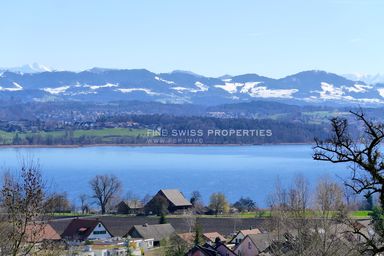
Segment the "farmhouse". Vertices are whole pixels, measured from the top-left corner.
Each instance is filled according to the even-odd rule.
[[[152,212],[153,213],[160,214],[163,209],[161,208],[166,208],[170,213],[174,213],[177,211],[183,211],[191,208],[192,204],[187,200],[179,190],[175,189],[163,189],[158,192],[145,206],[146,210],[144,210],[148,213]]]
[[[71,241],[99,240],[108,239],[112,237],[111,233],[107,229],[103,223],[98,219],[73,219],[69,224],[62,234],[62,238]]]

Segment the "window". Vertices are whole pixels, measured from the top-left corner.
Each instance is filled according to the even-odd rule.
[[[248,242],[248,249],[252,249],[252,245],[251,242]]]
[[[93,231],[93,234],[96,235],[102,234],[106,234],[106,231],[104,230],[100,231]]]

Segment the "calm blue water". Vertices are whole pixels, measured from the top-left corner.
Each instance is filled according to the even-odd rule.
[[[97,174],[113,173],[123,181],[125,192],[132,191],[141,197],[147,194],[155,194],[160,188],[179,188],[188,198],[192,191],[199,190],[207,202],[212,192],[224,192],[230,201],[234,202],[242,196],[248,196],[254,199],[259,206],[265,206],[266,198],[273,188],[275,182],[278,176],[283,184],[288,185],[296,174],[303,174],[312,185],[320,178],[328,175],[337,179],[348,176],[349,172],[345,166],[311,160],[312,150],[310,145],[264,145],[258,146],[173,147],[96,147],[74,148],[25,148],[21,149],[9,148],[0,148],[0,167],[15,169],[18,165],[20,156],[32,156],[40,161],[44,176],[52,188],[59,191],[66,191],[71,199],[76,199],[80,193],[89,193],[89,180]]]

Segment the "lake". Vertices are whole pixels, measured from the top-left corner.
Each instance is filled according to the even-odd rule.
[[[3,169],[7,168],[16,169],[19,163],[20,156],[29,156],[39,160],[44,176],[51,188],[61,192],[66,191],[72,200],[77,200],[78,195],[82,193],[89,193],[89,180],[97,174],[114,174],[120,178],[123,183],[125,192],[131,191],[142,198],[147,194],[154,195],[159,189],[168,188],[178,188],[189,198],[192,191],[199,190],[207,203],[210,194],[214,192],[224,192],[230,201],[234,202],[242,196],[248,196],[255,200],[259,206],[265,207],[267,196],[273,189],[277,176],[287,187],[295,175],[302,174],[314,185],[319,178],[326,176],[341,180],[341,177],[347,177],[350,173],[346,166],[312,160],[312,150],[311,145],[258,145],[256,146],[186,146],[168,147],[164,146],[128,147],[113,146],[109,147],[51,148],[0,148],[0,165]]]

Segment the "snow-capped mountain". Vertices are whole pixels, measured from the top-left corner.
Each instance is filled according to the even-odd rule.
[[[384,74],[373,74],[375,75],[361,73],[357,73],[355,74],[348,74],[344,75],[345,78],[356,81],[362,81],[368,84],[371,84],[384,83]]]
[[[29,64],[23,65],[19,67],[4,68],[0,68],[1,73],[2,72],[7,71],[12,72],[25,74],[26,73],[36,73],[45,72],[49,72],[53,71],[52,69],[48,67],[37,63],[32,63],[34,64]]]
[[[114,69],[95,68],[81,72],[59,71],[31,73],[25,73],[5,71],[0,76],[0,100],[17,99],[24,101],[63,101],[67,100],[98,101],[132,100],[153,101],[168,103],[191,103],[209,105],[241,102],[258,99],[272,99],[277,101],[307,104],[384,104],[384,84],[372,84],[349,79],[335,74],[322,71],[305,71],[279,79],[275,79],[255,74],[247,74],[235,76],[224,76],[219,78],[202,76],[191,72],[181,71],[176,71],[169,73],[154,73],[144,69],[120,70]]]

